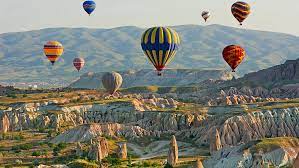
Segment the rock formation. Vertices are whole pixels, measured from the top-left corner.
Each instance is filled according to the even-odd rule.
[[[106,139],[104,138],[98,138],[96,142],[91,145],[91,148],[89,152],[88,151],[88,156],[91,160],[100,161],[104,158],[108,156],[109,152],[108,143]]]
[[[127,126],[122,124],[114,123],[107,123],[103,124],[89,124],[81,125],[64,132],[56,137],[50,142],[55,143],[59,143],[63,142],[67,143],[78,142],[84,142],[99,136],[103,136],[104,135],[113,137],[122,136],[127,137],[132,139],[133,138],[141,137],[149,135],[152,135],[151,132],[145,130],[137,126]]]
[[[168,153],[167,162],[169,165],[174,166],[178,163],[178,147],[175,136],[173,135],[171,140]]]
[[[218,129],[216,129],[211,133],[210,138],[210,152],[211,154],[215,152],[216,151],[220,150],[222,147],[221,143],[220,136]]]
[[[0,118],[0,132],[7,133],[9,131],[10,127],[10,122],[8,117],[5,112]]]
[[[199,159],[197,159],[196,164],[195,162],[194,168],[204,168],[204,167],[201,160]]]
[[[296,158],[297,159],[295,159],[293,164],[293,168],[299,168],[299,151]]]
[[[120,159],[127,159],[127,145],[125,142],[123,143],[118,144],[118,149],[117,154]]]
[[[118,102],[103,104],[83,105],[63,107],[47,102],[43,102],[35,105],[16,104],[5,110],[0,111],[1,116],[5,113],[9,119],[10,125],[9,129],[13,131],[33,129],[40,126],[53,128],[61,126],[78,126],[73,129],[66,131],[55,138],[52,143],[87,141],[91,138],[102,135],[115,136],[123,136],[127,138],[136,138],[148,136],[159,137],[164,133],[171,134],[185,138],[191,138],[198,144],[209,145],[209,132],[215,128],[218,128],[222,147],[229,146],[247,142],[251,140],[260,139],[267,137],[275,137],[282,136],[299,137],[299,127],[298,123],[299,119],[298,107],[279,109],[267,110],[250,113],[245,113],[245,109],[235,106],[229,106],[211,107],[192,113],[166,112],[139,111],[132,102]],[[47,111],[59,111],[59,113],[51,113]],[[31,111],[38,111],[36,112],[27,112],[29,106]],[[87,125],[79,125],[86,122]],[[97,123],[95,126],[90,123]],[[239,113],[230,113],[234,111]],[[36,110],[34,106],[38,107]]]
[[[250,152],[250,149],[255,146],[258,141],[250,141],[252,142],[231,147],[224,148],[220,151],[214,152],[212,156],[208,159],[204,161],[204,166],[207,167],[219,168],[224,167],[234,167],[255,168],[259,168],[268,166],[270,162],[272,166],[276,167],[280,167],[288,165],[293,162],[296,156],[295,154],[299,152],[299,147],[287,148],[282,147],[278,146],[263,152],[253,153],[255,152]]]

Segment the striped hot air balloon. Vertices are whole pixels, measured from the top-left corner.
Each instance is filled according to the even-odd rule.
[[[161,72],[169,62],[173,59],[177,52],[180,43],[180,39],[178,33],[170,28],[166,27],[154,27],[146,30],[142,36],[141,41],[141,46],[144,53],[157,70],[158,71],[158,75],[161,76]]]
[[[228,64],[231,68],[234,73],[235,71],[235,70],[243,60],[246,54],[245,50],[240,46],[236,45],[230,45],[226,47],[225,47],[222,54],[224,59]]]
[[[51,62],[53,66],[54,64],[63,53],[64,49],[61,43],[57,41],[51,41],[47,42],[44,46],[44,53],[47,57],[50,62]]]
[[[74,68],[75,67],[78,71],[78,72],[83,68],[85,64],[85,60],[82,58],[75,58],[73,61]]]
[[[119,73],[115,72],[113,72],[109,73],[111,72],[104,74],[102,78],[102,83],[104,87],[107,91],[109,93],[112,95],[121,87],[122,83],[123,80],[121,75]]]
[[[244,2],[239,2],[241,1],[234,3],[231,8],[231,11],[234,17],[239,21],[240,25],[242,25],[242,22],[247,18],[250,13],[250,5]]]
[[[203,19],[204,17],[205,23],[207,20],[210,16],[210,12],[206,11],[203,11],[202,14]]]
[[[83,3],[83,7],[87,14],[88,12],[89,16],[95,9],[96,7],[96,3],[92,0],[88,0]]]

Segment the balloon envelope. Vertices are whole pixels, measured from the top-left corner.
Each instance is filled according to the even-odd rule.
[[[240,25],[242,25],[242,22],[247,18],[250,13],[250,5],[244,2],[239,2],[241,1],[234,3],[231,8],[231,11],[234,17],[239,21]]]
[[[232,45],[225,47],[222,54],[224,59],[232,69],[233,72],[235,72],[235,70],[238,66],[243,60],[246,54],[245,50],[240,46],[236,45]]]
[[[122,83],[123,80],[121,75],[120,74],[115,72],[113,72],[109,73],[111,72],[104,74],[102,78],[102,83],[104,87],[107,91],[109,93],[112,95],[113,94],[121,87]]]
[[[50,62],[51,62],[53,66],[54,64],[63,53],[64,49],[61,43],[57,41],[51,41],[47,42],[44,46],[44,53],[47,57]]]
[[[173,59],[176,54],[177,51],[180,43],[180,39],[178,33],[170,28],[166,27],[154,27],[146,30],[142,36],[141,41],[141,46],[144,53],[155,67],[159,73],[163,70],[168,63]]]
[[[73,64],[75,68],[79,71],[84,67],[85,63],[84,59],[82,58],[76,58],[73,60]]]
[[[83,5],[84,10],[90,15],[95,9],[96,7],[96,3],[95,2],[91,0],[88,0],[84,2]]]
[[[202,13],[202,17],[203,17],[206,22],[207,20],[210,16],[210,12],[206,11],[203,11]]]

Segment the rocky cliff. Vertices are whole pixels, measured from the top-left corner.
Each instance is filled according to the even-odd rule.
[[[250,83],[258,86],[263,85],[272,84],[279,85],[287,83],[294,83],[299,82],[299,59],[295,60],[289,60],[287,61],[283,64],[272,67],[267,69],[261,70],[257,72],[246,74],[242,79],[241,77],[240,82],[250,82]]]
[[[161,86],[182,86],[194,83],[198,83],[205,80],[209,79],[222,80],[229,80],[233,77],[230,73],[223,70],[204,70],[172,69],[168,69],[164,71],[162,77],[157,76],[155,71],[151,70],[128,71],[120,72],[123,78],[124,83],[123,83],[122,87],[127,88],[129,87],[140,86],[156,85]],[[75,88],[88,88],[93,89],[102,87],[101,83],[101,79],[104,73],[91,73],[91,72],[83,75],[76,81],[69,86]]]
[[[278,140],[276,143],[275,137],[273,140],[266,143],[264,143],[261,141],[252,141],[248,143],[239,145],[237,146],[224,148],[220,151],[216,152],[208,159],[204,161],[204,166],[207,167],[219,168],[228,167],[234,167],[255,168],[267,167],[272,166],[277,167],[288,166],[292,165],[295,161],[296,156],[299,150],[299,139],[278,138]]]
[[[126,102],[117,102],[102,104],[63,106],[55,104],[44,104],[39,106],[24,104],[15,105],[6,110],[0,112],[1,115],[6,114],[9,120],[9,129],[14,130],[44,128],[58,128],[66,126],[78,127],[65,132],[56,138],[64,142],[85,141],[80,137],[72,139],[74,134],[83,135],[86,137],[93,137],[99,134],[120,135],[130,138],[136,138],[150,135],[159,137],[163,134],[175,134],[180,138],[187,138],[197,142],[198,145],[203,144],[209,144],[209,137],[216,128],[219,130],[220,142],[222,146],[229,146],[252,140],[268,137],[286,136],[299,137],[299,110],[297,107],[258,111],[248,113],[241,107],[234,106],[206,107],[193,112],[159,111],[145,111],[133,102],[138,100],[134,100]],[[91,123],[100,123],[95,125]]]

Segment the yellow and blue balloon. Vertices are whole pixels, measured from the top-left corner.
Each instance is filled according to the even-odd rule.
[[[154,65],[158,72],[158,76],[161,76],[161,72],[169,62],[173,59],[177,52],[180,42],[180,38],[177,32],[174,30],[170,28],[166,27],[154,27],[146,30],[142,36],[141,41],[141,46],[144,53],[148,58],[153,65]]]

